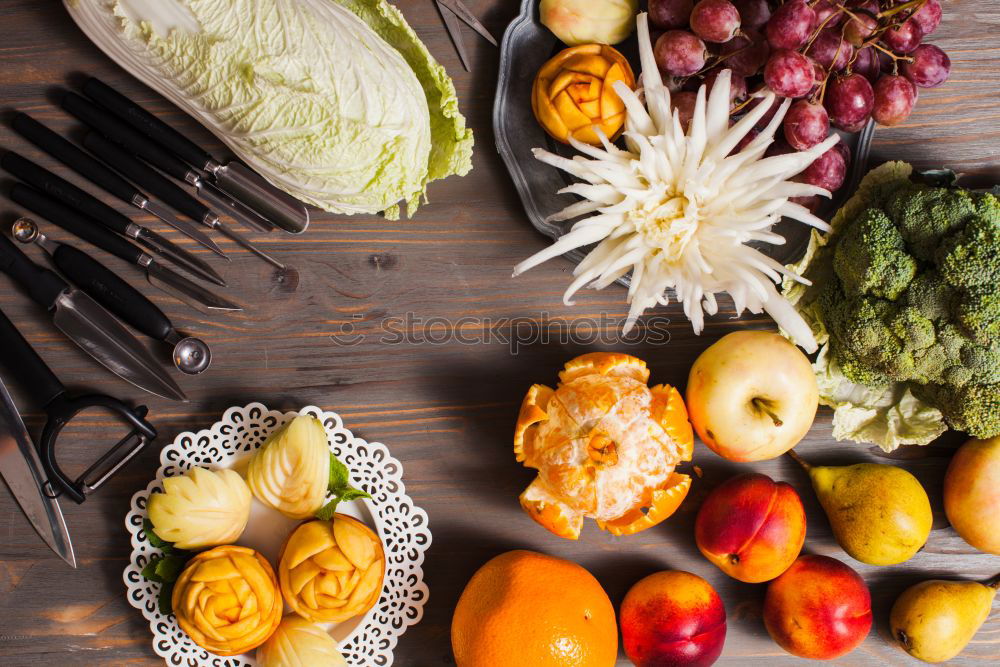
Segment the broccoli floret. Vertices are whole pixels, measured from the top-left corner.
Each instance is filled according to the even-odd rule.
[[[976,198],[976,211],[977,215],[984,218],[995,225],[1000,225],[1000,200],[993,193],[981,193]]]
[[[1000,221],[992,221],[989,217],[977,215],[970,219],[963,229],[943,241],[937,253],[937,264],[944,280],[951,285],[957,287],[973,287],[981,285],[995,285],[1000,279]]]
[[[834,250],[834,268],[845,289],[849,293],[874,296],[894,300],[903,292],[916,275],[917,267],[915,259],[908,254],[898,229],[882,210],[871,208],[865,211],[845,230]]]
[[[971,375],[970,380],[983,384],[993,384],[1000,383],[1000,339],[988,347],[969,345],[962,348],[960,368],[968,369]]]
[[[885,209],[895,224],[909,251],[918,259],[928,261],[932,258],[942,239],[965,224],[976,212],[976,203],[969,191],[956,189],[919,187],[912,189],[900,189],[888,198]]]
[[[830,336],[831,352],[849,380],[876,388],[892,382],[906,383],[918,397],[938,408],[951,426],[982,438],[1000,435],[1000,208],[1000,199],[991,195],[973,194],[963,190],[898,184],[872,200],[878,203],[837,227],[822,261],[826,270],[811,273],[821,278],[816,301]]]
[[[942,280],[938,272],[933,270],[927,270],[918,274],[907,288],[900,300],[908,306],[912,307],[925,317],[932,320],[949,319],[956,299],[954,289]]]
[[[983,345],[987,345],[994,341],[1000,340],[1000,287],[995,283],[990,285],[973,287],[967,290],[956,306],[955,317],[967,334],[977,342]]]
[[[978,438],[990,438],[1000,433],[1000,384],[984,384],[968,383],[962,386],[933,384],[923,385],[915,385],[913,389],[914,395],[939,409],[950,426]]]

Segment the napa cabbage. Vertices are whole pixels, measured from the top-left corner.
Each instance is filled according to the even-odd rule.
[[[471,169],[472,134],[459,111],[453,83],[395,8],[380,0],[118,0],[111,6],[124,37],[142,49],[150,64],[239,156],[275,185],[303,201],[334,213],[384,213],[397,218],[401,201],[412,215],[424,198],[427,182],[454,174],[463,175]]]

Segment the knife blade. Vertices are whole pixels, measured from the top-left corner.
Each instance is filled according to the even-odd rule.
[[[76,560],[71,540],[58,501],[45,492],[46,476],[36,449],[6,387],[0,377],[0,471],[12,494],[33,527],[46,544],[70,566],[76,569]]]
[[[33,162],[14,152],[7,152],[0,159],[0,166],[26,183],[49,195],[75,210],[123,236],[136,240],[194,275],[223,287],[227,284],[222,278],[208,263],[156,233],[139,225],[86,192]]]
[[[62,162],[80,175],[126,203],[152,214],[175,229],[226,260],[231,261],[214,241],[191,223],[178,217],[159,204],[150,200],[148,196],[135,187],[130,182],[78,147],[27,114],[18,111],[12,122],[13,129],[41,149]]]
[[[187,401],[186,396],[152,355],[123,325],[86,294],[73,288],[54,272],[34,263],[6,236],[0,234],[0,269],[20,284],[35,302],[52,312],[54,325],[93,358],[115,374],[136,386],[156,395],[174,400]]]
[[[303,204],[239,162],[219,163],[213,156],[166,123],[127,97],[98,79],[91,77],[82,87],[84,94],[189,165],[203,172],[228,196],[233,198],[284,230],[293,233],[301,233],[308,227],[309,213]],[[193,180],[202,178],[196,171],[181,175],[171,174],[194,184]]]
[[[206,308],[211,311],[242,311],[241,306],[219,296],[155,262],[154,258],[123,238],[102,227],[93,224],[84,216],[28,186],[18,183],[11,188],[9,196],[12,200],[54,223],[74,235],[120,258],[145,270],[150,283],[161,288],[168,275],[172,285],[183,287],[183,292],[164,290],[199,310]],[[161,279],[153,280],[154,275]]]
[[[145,169],[135,171],[136,177],[143,179],[142,185],[177,210],[191,218],[222,233],[244,248],[257,255],[280,270],[285,270],[285,265],[253,245],[250,241],[224,224],[216,213],[152,168],[142,165]],[[118,145],[96,132],[90,132],[83,140],[86,148],[119,171],[134,167],[137,161]],[[211,201],[212,196],[206,187],[201,193]],[[147,142],[143,137],[137,134],[134,138]],[[122,128],[131,132],[130,128]]]

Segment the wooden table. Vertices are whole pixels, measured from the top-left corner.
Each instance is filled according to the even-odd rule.
[[[463,110],[478,139],[472,174],[432,185],[429,203],[413,220],[318,215],[302,237],[259,236],[256,241],[300,271],[297,285],[275,280],[266,265],[219,238],[234,263],[224,268],[231,294],[249,307],[234,317],[204,317],[155,290],[146,291],[183,329],[209,341],[216,356],[211,370],[201,377],[180,379],[191,400],[187,405],[154,399],[103,371],[57,332],[38,308],[4,278],[0,304],[67,384],[146,403],[165,443],[179,432],[208,426],[228,407],[256,400],[283,410],[313,404],[340,412],[349,428],[366,439],[382,441],[403,461],[408,492],[428,511],[434,539],[424,570],[432,593],[422,622],[407,632],[396,650],[396,665],[451,665],[449,627],[452,609],[467,579],[487,558],[513,548],[537,549],[580,562],[598,576],[616,605],[633,582],[657,569],[688,569],[710,579],[726,602],[730,626],[723,664],[795,663],[768,638],[759,615],[764,588],[730,580],[700,556],[693,542],[693,519],[700,502],[714,485],[746,467],[728,463],[698,444],[694,461],[705,471],[678,514],[661,526],[630,538],[614,539],[588,524],[578,543],[554,538],[521,513],[515,498],[534,475],[514,462],[510,436],[520,400],[531,382],[554,382],[562,363],[585,350],[626,350],[649,361],[654,381],[684,386],[689,364],[701,350],[728,331],[770,322],[717,316],[702,336],[693,336],[678,307],[662,309],[672,321],[668,345],[616,344],[612,322],[602,340],[588,345],[552,341],[525,345],[513,355],[505,343],[484,341],[489,330],[501,337],[530,321],[624,316],[622,288],[581,294],[572,310],[560,304],[572,265],[556,259],[513,281],[510,267],[547,243],[529,225],[493,144],[490,120],[498,52],[466,31],[475,71],[463,71],[431,1],[400,1],[409,22],[455,78]],[[122,523],[131,494],[145,486],[157,467],[157,449],[152,448],[82,507],[63,502],[80,565],[73,572],[41,543],[6,490],[0,493],[0,663],[7,665],[157,664],[146,622],[125,600],[121,576],[130,548]],[[970,174],[969,183],[1000,183],[1000,4],[995,0],[947,1],[944,23],[932,39],[953,57],[953,78],[941,89],[922,91],[918,109],[904,126],[878,130],[872,159],[900,158],[922,167],[945,165]],[[52,91],[85,73],[101,76],[212,149],[221,148],[206,132],[106,59],[76,28],[56,1],[0,0],[0,99],[62,130],[74,124],[50,102]],[[983,579],[1000,571],[1000,558],[975,552],[949,528],[941,507],[941,478],[957,438],[946,438],[938,445],[899,453],[899,462],[925,482],[935,509],[934,530],[925,549],[903,566],[878,569],[857,564],[838,548],[803,473],[785,458],[752,467],[799,488],[810,516],[806,551],[842,558],[862,573],[872,588],[877,625],[865,643],[837,664],[916,664],[887,641],[887,613],[897,592],[931,575]],[[380,323],[410,313],[419,318],[476,318],[466,331],[481,344],[380,343]],[[822,410],[800,451],[816,462],[884,460],[878,451],[830,439],[830,413]],[[83,464],[91,447],[106,443],[104,415],[87,416],[63,441],[65,459]],[[957,664],[1000,663],[1000,613],[995,613]],[[470,6],[498,36],[515,14],[515,2],[469,1]],[[0,127],[0,143],[48,166],[55,164],[4,126]],[[30,429],[37,433],[42,415],[13,387]],[[339,346],[334,337],[350,325],[366,337],[356,346]],[[20,211],[5,199],[0,205],[0,224],[7,226]],[[107,263],[139,284],[136,273],[113,258]],[[135,218],[163,232],[155,219]]]

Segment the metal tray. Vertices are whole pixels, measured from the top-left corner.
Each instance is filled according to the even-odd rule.
[[[493,123],[497,148],[508,169],[528,217],[534,227],[544,235],[555,240],[568,231],[574,221],[546,222],[547,217],[577,200],[575,195],[556,195],[557,191],[571,182],[572,178],[560,170],[536,160],[530,152],[533,147],[542,147],[566,157],[576,153],[571,147],[555,141],[545,133],[534,117],[531,107],[531,91],[535,75],[544,63],[564,47],[538,19],[537,0],[522,0],[520,14],[510,23],[502,38],[497,92],[494,100]],[[825,200],[815,214],[828,220],[856,188],[867,168],[874,123],[870,122],[861,132],[854,134],[840,133],[842,140],[851,150],[852,158],[844,184],[830,200]],[[786,244],[779,246],[761,244],[760,249],[778,261],[786,264],[799,260],[808,243],[810,228],[796,221],[782,219],[773,230],[786,237]],[[638,63],[637,39],[634,35],[617,47],[635,67]],[[565,257],[577,264],[589,249],[578,249],[566,253]],[[617,282],[628,286],[629,278],[627,274]]]

